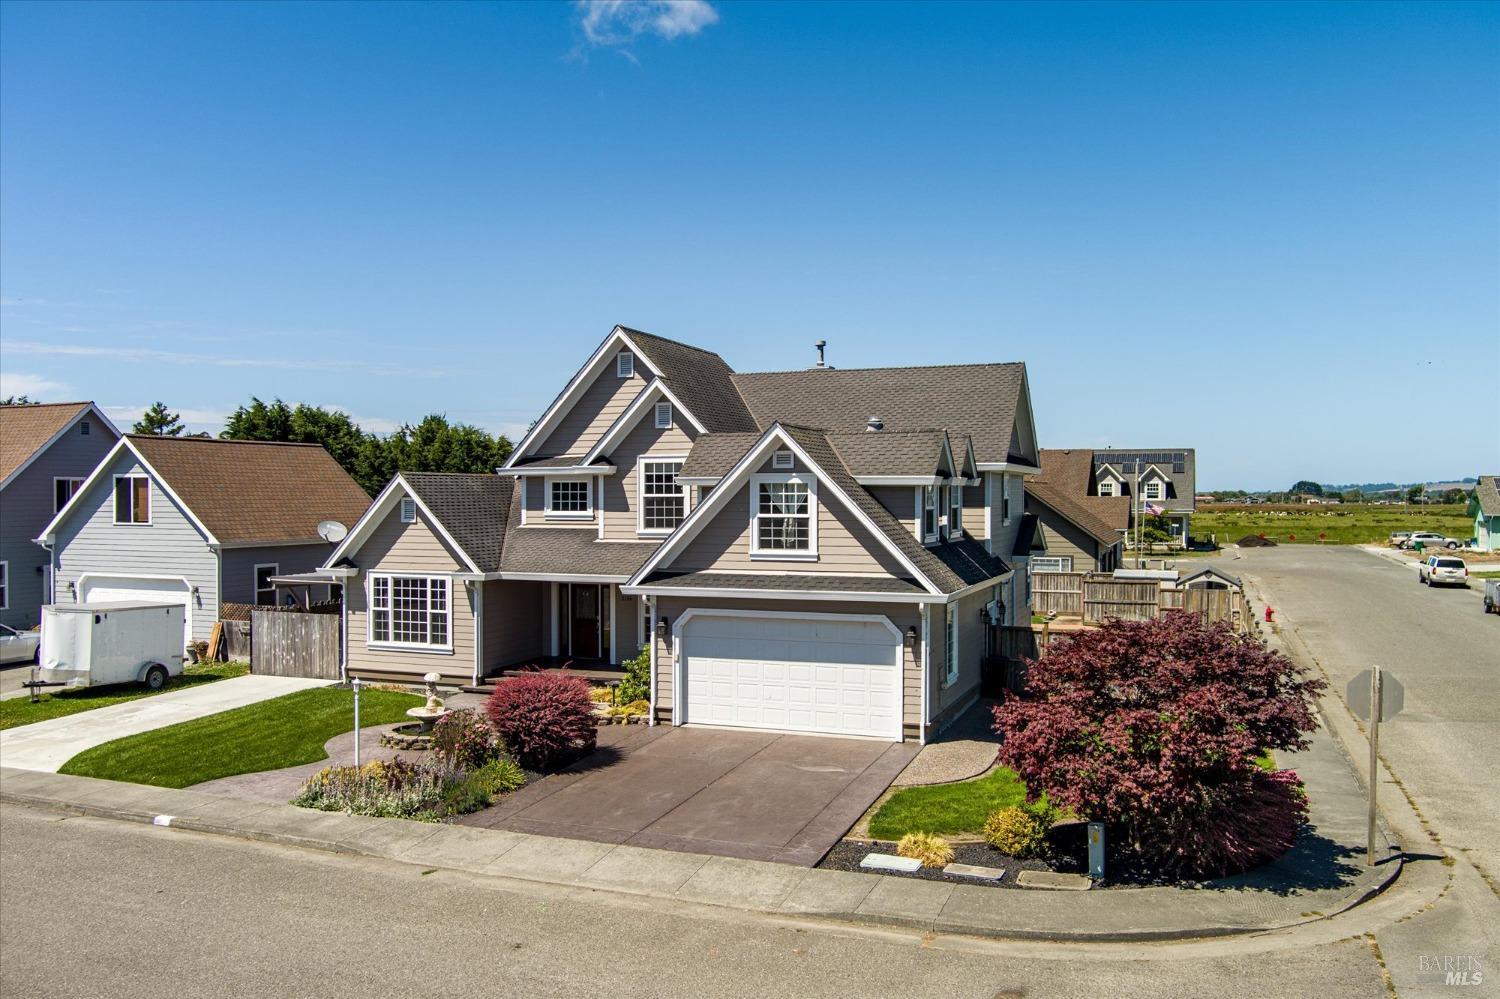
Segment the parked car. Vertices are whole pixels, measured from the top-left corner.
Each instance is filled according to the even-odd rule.
[[[1392,532],[1389,538],[1389,543],[1391,547],[1399,548],[1403,547],[1406,540],[1410,538],[1413,532],[1409,531]]]
[[[1414,548],[1419,541],[1426,548],[1439,547],[1454,549],[1461,547],[1461,541],[1433,532],[1413,532],[1401,543],[1401,547],[1407,549]]]
[[[6,625],[0,625],[0,665],[6,664],[37,661],[40,641],[40,634],[37,630],[19,631]]]
[[[1468,586],[1468,573],[1465,561],[1457,557],[1432,555],[1419,568],[1419,581],[1425,585],[1447,585]]]
[[[1500,579],[1484,579],[1484,586],[1483,605],[1485,613],[1500,613]]]

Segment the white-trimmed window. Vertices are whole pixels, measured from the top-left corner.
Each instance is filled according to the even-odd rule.
[[[8,561],[0,561],[0,610],[8,609],[9,580],[8,577]]]
[[[685,488],[676,481],[683,463],[680,459],[666,460],[642,459],[639,470],[639,498],[640,522],[638,528],[641,533],[669,533],[681,523],[686,513]]]
[[[593,515],[592,498],[592,479],[549,479],[545,479],[545,511],[548,517],[562,518],[591,519]]]
[[[1010,483],[1011,479],[1009,475],[1002,474],[1000,481],[1002,494],[1001,503],[1002,526],[1009,524],[1011,519],[1011,492]]]
[[[114,479],[114,524],[150,525],[151,521],[150,512],[150,479],[142,475],[116,475]]]
[[[60,512],[84,482],[84,478],[70,477],[54,477],[54,514]]]
[[[774,470],[792,470],[794,467],[794,456],[792,452],[787,450],[780,450],[773,454],[772,466]]]
[[[645,596],[639,597],[641,611],[640,626],[640,634],[638,638],[640,649],[646,649],[652,640],[654,623],[652,619],[650,601]]]
[[[1034,556],[1029,561],[1031,572],[1071,572],[1073,560],[1071,556]]]
[[[948,490],[949,497],[948,528],[948,536],[952,539],[961,539],[963,529],[963,487],[959,485],[949,485]]]
[[[417,505],[415,499],[410,497],[403,497],[400,502],[400,519],[401,523],[409,524],[417,522]]]
[[[254,568],[253,584],[254,588],[254,604],[259,606],[276,605],[275,584],[270,580],[279,573],[279,564],[256,564]]]
[[[944,686],[950,686],[958,680],[959,674],[959,618],[957,605],[950,604],[946,606],[946,664],[944,682]]]
[[[1111,480],[1106,480],[1099,483],[1098,488],[1098,495],[1102,497],[1113,497],[1115,494],[1115,483]]]
[[[1164,483],[1158,479],[1152,479],[1143,483],[1143,498],[1147,500],[1159,500],[1164,498]]]
[[[616,357],[616,373],[619,378],[630,378],[634,373],[633,355],[628,352],[621,351]]]
[[[656,429],[666,429],[672,426],[673,419],[672,404],[666,401],[660,401],[655,404],[654,411],[654,425]]]
[[[802,558],[817,557],[815,482],[799,474],[782,475],[762,475],[753,477],[751,493],[751,553],[778,558]]]
[[[921,526],[923,540],[928,542],[936,540],[938,536],[938,510],[937,487],[929,485],[921,487]]]
[[[404,575],[372,573],[370,577],[370,624],[367,644],[445,650],[452,650],[450,615],[451,580],[445,576]]]

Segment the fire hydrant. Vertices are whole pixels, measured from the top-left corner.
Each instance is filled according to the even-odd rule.
[[[1273,621],[1274,609],[1268,605],[1265,609],[1264,614],[1264,618],[1265,622],[1270,623]]]

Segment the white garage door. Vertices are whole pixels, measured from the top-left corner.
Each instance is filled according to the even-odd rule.
[[[900,739],[901,705],[900,634],[886,620],[844,616],[811,617],[739,616],[695,613],[683,623],[680,649],[685,723]]]
[[[120,602],[181,603],[185,609],[185,645],[191,641],[193,609],[191,592],[187,580],[87,574],[79,579],[78,600],[85,603]]]

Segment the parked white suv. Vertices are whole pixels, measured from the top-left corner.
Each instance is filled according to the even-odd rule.
[[[1413,548],[1420,541],[1426,548],[1441,547],[1457,550],[1461,545],[1461,541],[1433,532],[1414,532],[1401,542],[1401,547],[1406,549]]]
[[[1466,564],[1463,559],[1453,556],[1432,555],[1419,568],[1419,582],[1426,585],[1454,585],[1467,587],[1468,574]]]

